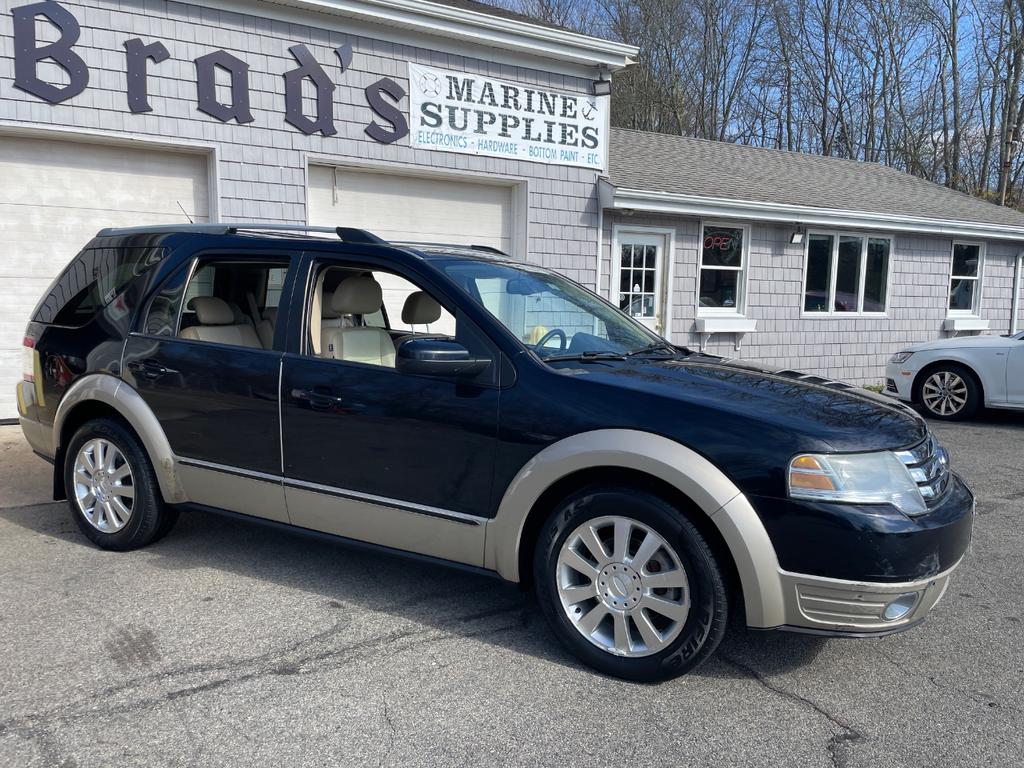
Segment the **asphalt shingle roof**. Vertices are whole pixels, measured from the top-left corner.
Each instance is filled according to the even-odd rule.
[[[1024,228],[1024,213],[1003,207],[878,164],[671,135],[615,128],[611,129],[609,179],[616,187],[656,192],[872,213],[903,215],[947,221],[970,222]]]

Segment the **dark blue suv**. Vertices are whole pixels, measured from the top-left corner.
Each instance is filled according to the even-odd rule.
[[[214,224],[101,231],[72,262],[39,303],[26,333],[24,378],[17,391],[22,427],[34,450],[54,463],[54,497],[67,500],[84,535],[108,550],[128,550],[149,544],[168,532],[182,509],[200,508],[261,518],[271,523],[455,563],[532,585],[557,636],[588,665],[625,678],[651,681],[681,674],[708,658],[722,638],[731,606],[741,609],[750,628],[871,637],[918,625],[939,600],[969,544],[974,501],[920,417],[896,402],[847,385],[791,371],[772,371],[671,345],[594,294],[553,272],[477,247],[387,243],[364,231]]]

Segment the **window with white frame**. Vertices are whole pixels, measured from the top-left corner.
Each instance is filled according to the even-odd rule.
[[[981,289],[982,264],[984,255],[982,245],[977,243],[953,242],[948,308],[950,314],[977,315],[979,308]]]
[[[705,223],[703,227],[698,292],[699,314],[743,314],[745,307],[745,275],[747,259],[747,229],[742,226]]]
[[[864,234],[833,232],[812,232],[808,235],[806,249],[803,312],[809,314],[883,314],[887,311],[889,271],[892,243],[891,238]]]

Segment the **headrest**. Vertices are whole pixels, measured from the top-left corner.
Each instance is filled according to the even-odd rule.
[[[194,311],[198,320],[201,325],[229,325],[235,323],[235,316],[229,305],[221,298],[209,296],[195,297],[189,301],[188,308]]]
[[[435,322],[440,318],[442,309],[439,303],[423,291],[417,291],[409,295],[404,304],[402,312],[402,322],[409,325],[420,324],[427,324]]]
[[[353,314],[358,315],[372,314],[380,309],[382,305],[382,288],[373,277],[359,276],[345,279],[336,289],[331,297],[330,310],[341,315]]]

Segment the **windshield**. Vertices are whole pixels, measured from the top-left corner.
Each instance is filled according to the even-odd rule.
[[[443,272],[496,318],[520,340],[545,360],[565,356],[581,356],[605,353],[621,355],[656,347],[668,347],[667,342],[579,285],[552,272],[527,266],[496,262],[456,260],[436,262]]]

